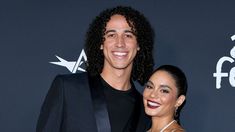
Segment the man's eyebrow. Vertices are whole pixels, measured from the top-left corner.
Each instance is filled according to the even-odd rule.
[[[112,29],[105,31],[105,34],[107,34],[111,32],[116,32],[116,30]],[[130,33],[134,34],[135,33],[131,30],[126,29],[126,30],[123,31],[126,33]]]
[[[105,31],[105,35],[106,34],[110,32],[115,32],[117,31],[110,29],[112,30],[109,30]]]
[[[126,33],[130,33],[134,34],[135,33],[131,30],[127,30],[123,31]]]

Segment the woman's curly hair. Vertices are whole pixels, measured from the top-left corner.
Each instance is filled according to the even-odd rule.
[[[131,79],[136,80],[142,85],[146,82],[150,75],[153,69],[153,65],[154,65],[152,53],[154,41],[154,33],[152,28],[150,24],[144,16],[144,15],[139,12],[131,7],[118,6],[110,9],[107,9],[100,13],[93,21],[90,25],[90,26],[86,35],[85,50],[87,56],[86,69],[90,74],[95,75],[100,74],[102,71],[104,63],[104,57],[103,52],[100,48],[104,41],[104,38],[106,27],[107,22],[110,20],[111,16],[116,15],[116,14],[124,16],[126,18],[127,22],[134,32],[137,38],[137,42],[140,49],[137,53],[136,57],[134,59],[132,72]]]

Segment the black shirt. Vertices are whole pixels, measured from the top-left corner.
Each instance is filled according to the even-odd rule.
[[[129,131],[128,129],[130,128],[132,123],[133,123],[134,117],[135,108],[139,103],[140,105],[139,95],[138,91],[135,89],[133,84],[132,83],[132,88],[126,91],[121,91],[116,89],[112,87],[101,77],[103,79],[101,79],[104,86],[104,92],[107,103],[107,106],[109,117],[111,127],[111,131],[114,132],[120,132]]]

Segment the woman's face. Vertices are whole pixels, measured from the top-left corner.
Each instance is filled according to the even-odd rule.
[[[168,72],[159,70],[152,75],[146,85],[144,90],[143,97],[144,105],[146,114],[150,116],[157,117],[167,117],[165,116],[173,117],[175,110],[178,107],[182,104],[185,98],[185,96],[181,95],[181,96],[177,98],[177,89],[176,84],[174,79]]]

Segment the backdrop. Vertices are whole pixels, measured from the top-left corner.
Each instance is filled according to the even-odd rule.
[[[217,1],[201,0],[194,1],[186,0],[150,0],[146,1],[128,0],[117,0],[113,1],[107,0],[92,1],[94,0],[78,1],[44,0],[37,1],[29,0],[20,0],[16,1],[10,0],[0,2],[0,85],[0,132],[31,132],[35,131],[36,122],[39,115],[40,108],[53,79],[58,74],[70,74],[83,71],[86,58],[83,48],[85,33],[90,23],[97,14],[106,8],[113,7],[117,5],[126,5],[131,6],[142,12],[148,18],[156,33],[154,52],[155,67],[164,64],[171,64],[181,67],[186,74],[188,79],[189,87],[186,104],[181,114],[181,122],[188,132],[235,132],[235,107],[234,103],[235,97],[235,70],[234,66],[235,52],[235,21],[235,0],[229,0]],[[138,90],[142,93],[143,87],[138,86]]]

